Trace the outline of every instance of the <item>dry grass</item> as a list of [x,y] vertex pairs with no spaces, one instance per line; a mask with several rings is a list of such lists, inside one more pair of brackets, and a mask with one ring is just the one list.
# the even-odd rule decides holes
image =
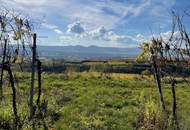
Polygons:
[[147,80],[153,80],[153,76],[149,76],[137,74],[131,74],[117,73],[107,73],[93,72],[84,72],[80,73],[77,73],[81,76],[88,77],[93,77],[104,76],[108,76],[113,78],[126,79],[137,79],[141,78]]

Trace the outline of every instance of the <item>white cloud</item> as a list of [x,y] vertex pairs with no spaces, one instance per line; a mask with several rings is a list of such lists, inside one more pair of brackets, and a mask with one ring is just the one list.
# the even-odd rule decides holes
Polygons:
[[54,29],[58,28],[56,25],[47,23],[43,22],[45,23],[42,23],[42,26],[48,29]]
[[137,41],[142,42],[146,41],[145,37],[141,34],[138,34],[136,37]]
[[58,29],[54,29],[54,33],[55,31],[56,33],[61,35],[62,34],[64,33],[62,31]]
[[64,32],[60,30],[59,27],[53,24],[50,24],[46,22],[42,23],[42,25],[45,29],[46,28],[50,30],[52,30],[57,34],[62,35],[63,33]]
[[132,39],[134,38],[133,37],[125,35],[118,35],[112,32],[108,32],[107,39],[111,41],[120,42],[129,42],[131,39],[131,41],[134,40],[135,41],[135,39]]
[[[165,42],[168,42],[172,35],[172,32],[170,31],[162,33],[160,35]],[[180,33],[181,32],[177,31],[173,33],[173,37],[176,38],[180,38]]]
[[[140,41],[144,40],[144,39],[143,35],[140,34],[136,36],[123,35],[119,35],[115,33],[112,31],[110,31],[103,26],[101,26],[92,30],[85,30],[83,25],[79,22],[74,22],[73,24],[69,24],[67,32],[71,32],[70,33],[66,33],[60,36],[60,38],[61,42],[65,45],[82,45],[87,46],[92,44],[92,45],[116,47],[122,47],[133,46],[137,46]],[[81,29],[81,27],[83,31],[77,31]],[[76,29],[73,29],[74,28]]]
[[83,26],[82,26],[80,21],[75,22],[73,23],[68,25],[68,28],[67,32],[70,33],[76,34],[80,34],[84,32],[85,32],[85,30]]
[[85,29],[84,24],[83,24],[79,21],[75,21],[77,22],[72,23],[67,26],[67,31],[65,32],[59,29],[59,27],[55,25],[47,23],[48,22],[41,24],[46,28],[52,30],[56,33],[60,35],[59,38],[63,43],[68,43],[72,44],[77,43],[81,44],[81,42],[85,43],[89,41],[90,41],[94,44],[98,42],[103,43],[101,44],[107,43],[106,46],[117,46],[115,45],[122,46],[126,46],[130,44],[136,45],[140,42],[141,42],[145,39],[143,35],[139,34],[136,36],[123,35],[119,35],[112,31],[110,31],[103,26],[90,30]]
[[104,39],[105,35],[107,32],[107,31],[104,26],[100,26],[102,27],[99,27],[96,29],[86,32],[79,37],[84,38],[98,40]]
[[69,42],[72,41],[72,37],[63,35],[59,37],[61,41],[65,42]]
[[[140,34],[136,36],[139,41],[144,42],[150,42],[153,38],[158,39],[156,38],[160,39],[160,38],[166,43],[170,41],[168,40],[173,40],[173,44],[175,42],[177,42],[177,40],[181,39],[181,35],[179,31],[175,31],[172,36],[172,32],[170,31],[165,31],[167,32],[163,32],[159,34],[155,34],[150,36],[147,37],[149,38],[146,38],[142,35]],[[171,35],[173,39],[169,39],[171,38]]]
[[116,34],[112,31],[108,31],[104,26],[102,26],[98,28],[88,32],[83,33],[80,37],[83,38],[98,40],[110,41],[111,42],[116,42],[125,44],[129,43],[136,44],[140,41],[143,41],[144,37],[141,35],[140,34],[134,37],[133,36],[125,35],[120,35]]
[[151,4],[151,0],[144,0],[139,6],[135,6],[134,4],[133,8],[131,12],[132,12],[134,16],[137,16],[141,14],[146,8],[147,6],[148,8]]
[[[44,4],[45,4],[46,0],[13,0],[15,3],[20,4],[26,5],[29,6],[40,6]],[[7,0],[9,1],[11,0]]]

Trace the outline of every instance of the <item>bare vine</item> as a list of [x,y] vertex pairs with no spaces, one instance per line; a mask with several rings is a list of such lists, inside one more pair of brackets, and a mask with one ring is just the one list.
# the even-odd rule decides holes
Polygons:
[[33,25],[29,18],[23,16],[13,11],[8,10],[4,8],[0,10],[0,63],[0,70],[1,68],[0,77],[0,99],[6,98],[3,94],[3,87],[5,87],[4,78],[4,71],[8,72],[10,84],[12,89],[12,105],[14,116],[14,120],[15,124],[14,128],[17,129],[19,126],[19,116],[17,110],[18,110],[17,101],[17,92],[15,82],[15,78],[13,72],[13,66],[19,66],[21,71],[23,71],[22,66],[23,63],[27,63],[32,64],[31,69],[31,86],[29,96],[29,118],[32,119],[35,114],[34,103],[33,99],[34,95],[34,84],[35,78],[34,78],[36,68],[38,71],[38,97],[36,103],[39,107],[40,105],[41,87],[41,62],[38,58],[36,48],[36,42],[37,36],[33,31]]

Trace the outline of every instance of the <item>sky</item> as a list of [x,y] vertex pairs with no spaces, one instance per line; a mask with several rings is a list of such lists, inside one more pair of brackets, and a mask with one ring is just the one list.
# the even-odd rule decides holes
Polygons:
[[[150,39],[153,34],[157,34],[161,33],[167,37],[171,30],[172,17],[171,12],[173,10],[179,13],[183,12],[185,10],[189,11],[190,4],[190,0],[0,0],[0,6],[15,10],[17,12],[30,17],[37,23],[36,25],[35,31],[38,35],[38,44],[42,45],[55,46],[79,45],[86,46],[93,46],[91,45],[106,47],[137,47],[141,43]],[[186,23],[190,19],[186,19]],[[187,23],[187,28],[190,28],[188,25]]]

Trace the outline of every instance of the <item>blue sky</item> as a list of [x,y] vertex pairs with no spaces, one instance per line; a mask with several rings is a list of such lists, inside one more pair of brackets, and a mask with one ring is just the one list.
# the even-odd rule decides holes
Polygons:
[[98,46],[115,47],[131,47],[138,46],[138,44],[149,39],[151,36],[151,31],[155,34],[162,32],[163,35],[167,35],[171,29],[171,10],[175,10],[177,12],[182,12],[190,6],[190,0],[122,0],[0,0],[1,5],[15,10],[31,17],[41,24],[34,30],[39,34],[38,43],[41,45],[59,45],[63,46],[70,45],[80,45],[87,46],[94,45]]

